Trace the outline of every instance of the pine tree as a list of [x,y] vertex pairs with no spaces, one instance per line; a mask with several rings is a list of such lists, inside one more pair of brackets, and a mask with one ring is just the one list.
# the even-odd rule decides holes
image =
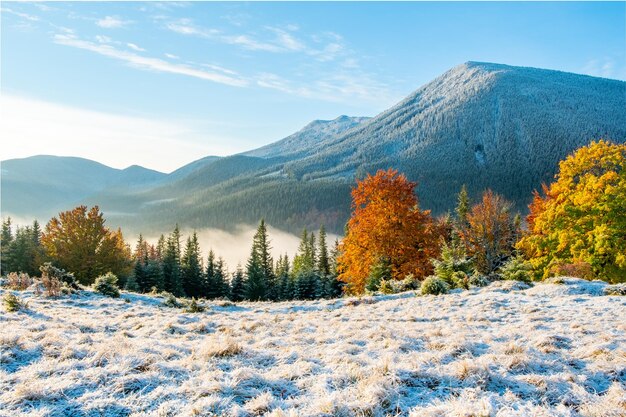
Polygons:
[[317,265],[317,269],[323,276],[330,275],[330,264],[326,240],[326,232],[323,224],[320,228],[319,236],[318,249]]
[[465,228],[469,226],[468,220],[468,216],[470,211],[470,203],[466,185],[464,184],[461,189],[458,195],[457,200],[456,214],[457,216],[457,224],[459,228]]
[[159,261],[163,260],[166,249],[166,241],[165,237],[162,233],[157,241],[156,250],[156,257]]
[[139,287],[141,292],[147,292],[152,291],[153,288],[160,292],[164,290],[164,277],[162,265],[158,260],[153,260],[149,259],[144,268],[143,272],[144,280],[143,284],[137,283]]
[[197,298],[203,296],[203,288],[204,290],[199,244],[196,232],[194,231],[193,235],[187,239],[185,250],[181,262],[181,271],[183,288],[187,296]]
[[246,285],[244,278],[244,274],[240,264],[238,265],[236,271],[233,275],[230,285],[230,300],[234,302],[238,302],[244,300],[246,296]]
[[330,271],[333,276],[337,276],[338,274],[338,263],[337,261],[339,257],[340,251],[340,247],[339,240],[337,239],[336,238],[331,251],[330,260]]
[[220,297],[220,291],[219,286],[216,282],[216,264],[215,253],[211,249],[208,254],[206,267],[204,277],[204,296],[208,299],[214,299]]
[[254,301],[259,300],[263,300],[267,298],[268,287],[273,280],[274,276],[273,271],[273,261],[270,254],[270,244],[264,220],[261,220],[253,239],[253,243],[250,257],[247,264],[247,275],[246,286],[247,298]]

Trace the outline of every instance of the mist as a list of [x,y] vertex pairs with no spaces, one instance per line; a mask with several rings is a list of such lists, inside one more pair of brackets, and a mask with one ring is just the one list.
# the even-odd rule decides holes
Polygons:
[[[252,242],[257,226],[247,225],[238,225],[233,232],[212,228],[196,230],[203,259],[206,260],[209,250],[213,250],[216,256],[224,259],[229,272],[233,272],[239,263],[244,268],[251,251]],[[267,226],[272,255],[275,260],[286,253],[291,261],[296,253],[300,242],[300,237],[268,225]],[[181,229],[181,250],[184,251],[187,237],[192,235],[195,229]],[[340,236],[333,234],[327,234],[327,244],[330,250],[335,240]],[[156,244],[159,235],[144,236],[149,243]],[[314,231],[317,237],[319,231]]]

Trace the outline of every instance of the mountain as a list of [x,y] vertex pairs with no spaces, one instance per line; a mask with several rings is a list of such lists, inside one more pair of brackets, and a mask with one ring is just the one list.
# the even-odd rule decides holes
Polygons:
[[1,194],[2,212],[25,217],[49,217],[57,212],[71,207],[79,203],[88,196],[108,188],[122,188],[132,190],[155,183],[164,178],[166,174],[135,165],[122,170],[113,168],[84,158],[40,155],[31,157],[1,161]]
[[293,159],[300,157],[310,156],[318,149],[324,147],[336,137],[357,126],[371,119],[367,117],[351,117],[343,115],[333,120],[316,120],[310,123],[299,131],[283,139],[257,149],[243,153],[243,155],[268,158],[275,157],[282,157]]
[[457,191],[466,183],[471,196],[477,198],[485,188],[491,188],[512,200],[519,210],[525,210],[533,189],[550,180],[556,171],[558,162],[575,149],[595,139],[603,138],[626,142],[626,82],[549,70],[486,63],[468,62],[452,69],[417,90],[396,105],[373,118],[343,116],[331,121],[315,121],[287,138],[255,150],[224,158],[210,157],[177,174],[140,188],[107,187],[89,197],[88,202],[100,205],[112,222],[135,231],[165,231],[177,222],[183,226],[231,228],[241,223],[254,224],[262,217],[275,226],[294,232],[323,223],[333,232],[341,232],[349,215],[350,191],[356,179],[382,168],[396,167],[417,183],[421,206],[438,214],[453,208]]

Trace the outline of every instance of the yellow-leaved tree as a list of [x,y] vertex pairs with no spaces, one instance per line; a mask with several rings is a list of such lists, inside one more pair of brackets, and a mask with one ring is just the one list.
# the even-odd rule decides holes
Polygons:
[[88,285],[92,284],[97,276],[110,272],[118,276],[124,276],[130,273],[131,259],[130,247],[125,243],[120,229],[113,231],[105,227],[105,220],[97,205],[88,210],[86,206],[79,206],[72,210],[60,213],[58,217],[52,218],[46,226],[41,238],[41,243],[45,249],[46,255],[55,265],[75,274],[76,278],[83,284]]
[[592,276],[612,282],[626,282],[626,145],[601,140],[580,148],[560,163],[558,172],[553,183],[543,187],[543,195],[535,192],[528,219],[528,233],[517,243],[517,248],[523,251],[530,260],[539,278],[545,278],[565,270],[590,270]]

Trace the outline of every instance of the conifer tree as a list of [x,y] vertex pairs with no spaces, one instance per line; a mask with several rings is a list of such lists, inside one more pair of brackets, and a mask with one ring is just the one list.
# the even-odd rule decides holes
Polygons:
[[156,250],[156,257],[159,261],[163,260],[166,248],[166,241],[165,237],[162,233],[157,241]]
[[204,290],[199,244],[196,232],[194,231],[193,235],[187,239],[184,253],[181,262],[182,283],[185,294],[189,297],[193,297],[197,298],[203,296],[203,288]]
[[146,264],[143,271],[143,283],[137,283],[141,292],[148,292],[154,289],[159,292],[164,290],[164,277],[162,265],[158,260],[149,259]]
[[214,279],[213,279],[215,291],[216,298],[223,298],[228,296],[228,284],[226,280],[227,272],[225,266],[224,261],[221,257],[215,262],[214,273]]
[[456,206],[457,224],[459,228],[465,228],[469,226],[468,217],[470,210],[470,203],[466,185],[464,184],[461,189],[457,197],[457,208]]
[[244,274],[240,264],[238,265],[236,270],[231,280],[230,287],[230,300],[234,302],[238,302],[244,300],[246,296],[246,285],[244,278]]
[[5,275],[11,271],[8,270],[9,256],[9,250],[13,237],[11,225],[11,218],[9,217],[2,222],[2,229],[0,233],[0,275]]
[[184,295],[181,277],[180,258],[180,232],[177,224],[174,230],[167,239],[162,263],[163,269],[164,290],[176,296],[180,296]]
[[326,233],[324,225],[320,227],[318,247],[317,265],[317,269],[323,276],[330,275],[330,263],[328,254],[328,250],[326,240]]
[[214,299],[219,297],[219,289],[216,285],[215,279],[216,271],[215,273],[216,265],[215,252],[211,249],[208,254],[206,267],[204,275],[204,296],[208,299]]
[[269,285],[273,280],[274,276],[273,271],[273,261],[270,254],[270,244],[264,220],[261,220],[253,239],[253,243],[250,257],[247,264],[247,275],[246,286],[247,298],[254,301],[266,299]]

